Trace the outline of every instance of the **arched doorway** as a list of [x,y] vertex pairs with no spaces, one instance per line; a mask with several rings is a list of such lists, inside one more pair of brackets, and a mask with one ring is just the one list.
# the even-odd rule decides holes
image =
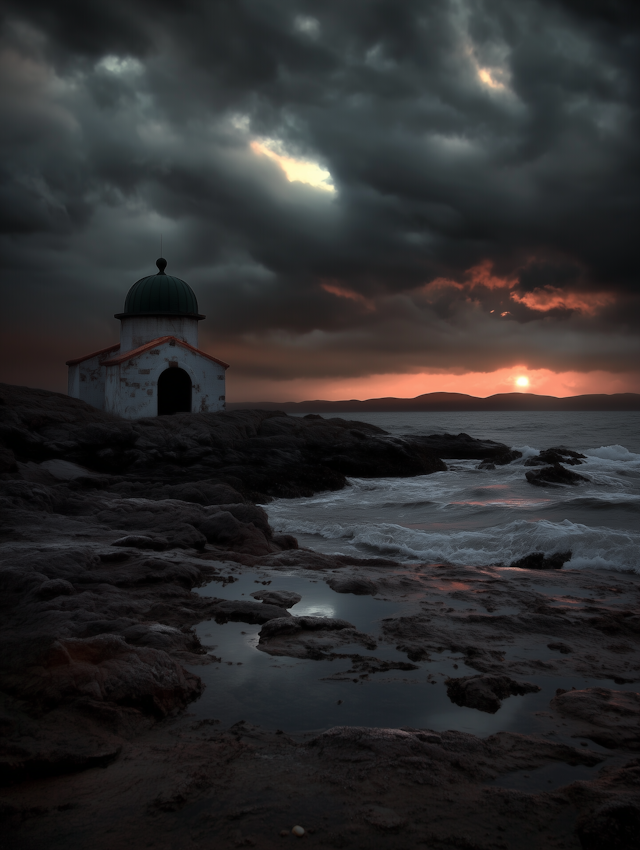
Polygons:
[[158,378],[157,390],[158,396],[158,415],[168,415],[181,412],[191,412],[192,398],[192,383],[188,373],[180,368],[172,367],[165,370]]

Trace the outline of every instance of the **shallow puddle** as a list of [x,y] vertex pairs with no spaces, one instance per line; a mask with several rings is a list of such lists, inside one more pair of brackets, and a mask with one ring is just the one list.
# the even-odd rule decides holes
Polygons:
[[[217,718],[224,727],[240,720],[293,732],[325,729],[338,725],[429,728],[438,731],[453,729],[484,736],[503,730],[532,734],[544,730],[535,712],[547,711],[557,688],[611,686],[610,682],[577,676],[529,675],[520,677],[541,686],[541,692],[507,698],[495,715],[452,704],[446,693],[445,678],[474,675],[478,672],[466,666],[459,654],[449,652],[433,653],[428,661],[420,662],[413,671],[392,670],[363,676],[351,671],[352,659],[312,660],[269,655],[257,649],[261,626],[234,622],[219,624],[212,620],[200,623],[196,630],[203,644],[220,662],[191,668],[207,685],[203,697],[189,708],[199,718]],[[260,589],[296,591],[303,599],[289,610],[293,615],[310,614],[344,619],[378,640],[382,619],[415,612],[417,599],[390,601],[333,592],[323,579],[263,570],[244,572],[237,581],[223,586],[216,581],[196,591],[201,595],[229,599],[251,599],[250,593]],[[408,656],[388,643],[381,643],[372,651],[358,645],[338,647],[335,652],[405,662]],[[509,657],[540,656],[541,647],[504,648]],[[559,723],[553,733],[556,741],[564,740],[563,725]],[[444,597],[444,604],[457,607],[461,602]],[[575,746],[575,741],[567,737],[566,742]]]

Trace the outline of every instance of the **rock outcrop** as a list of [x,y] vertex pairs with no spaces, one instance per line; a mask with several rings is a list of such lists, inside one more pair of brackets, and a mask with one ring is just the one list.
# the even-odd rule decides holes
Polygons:
[[411,438],[415,443],[433,452],[439,457],[445,459],[473,459],[488,460],[498,465],[504,465],[522,457],[522,453],[511,449],[505,445],[491,440],[479,440],[464,433],[454,435],[443,433]]
[[360,632],[350,623],[342,619],[304,615],[304,616],[273,619],[263,625],[259,637],[258,649],[272,655],[317,659],[335,656],[334,649],[350,644],[359,644],[371,649],[376,648],[376,642],[370,635]]
[[250,595],[254,598],[259,600],[269,605],[278,606],[287,609],[292,607],[303,599],[300,594],[291,591],[279,590],[262,590],[253,592]]
[[577,690],[560,691],[551,702],[552,707],[565,717],[569,717],[580,724],[580,734],[609,749],[624,748],[640,751],[640,693],[633,691],[617,691],[604,688],[588,688]]
[[556,463],[562,463],[570,465],[580,465],[586,459],[585,455],[573,450],[562,447],[555,447],[541,451],[536,457],[529,458],[525,461],[524,465],[529,467],[534,466],[541,466],[552,465]]
[[526,480],[531,484],[537,486],[548,486],[577,485],[583,482],[588,482],[590,479],[580,474],[567,469],[559,463],[557,461],[551,465],[542,467],[538,469],[525,472]]
[[458,705],[470,707],[492,714],[498,711],[504,699],[514,695],[522,695],[540,691],[540,686],[527,682],[519,682],[505,675],[485,674],[485,675],[455,678],[448,678],[447,683],[447,693],[452,702]]
[[476,458],[502,464],[521,456],[502,443],[475,439],[466,434],[436,434],[425,437],[393,437],[374,425],[336,418],[294,417],[278,411],[248,410],[210,414],[178,414],[174,416],[128,421],[103,413],[78,400],[43,391],[0,384],[0,471],[45,483],[64,480],[80,488],[108,489],[129,497],[172,498],[204,505],[236,503],[246,499],[263,503],[273,497],[307,496],[319,491],[344,488],[347,477],[412,476],[447,470],[442,458]]
[[376,582],[370,579],[357,577],[346,577],[334,576],[327,580],[328,586],[337,593],[341,593],[359,595],[375,595],[378,591],[378,586]]
[[[189,414],[128,421],[103,413],[82,402],[58,394],[0,385],[0,438],[2,468],[9,472],[24,468],[25,476],[39,476],[43,484],[65,475],[79,486],[116,489],[123,495],[157,498],[178,498],[202,504],[236,502],[229,490],[239,491],[245,499],[264,502],[273,497],[295,497],[345,487],[346,477],[415,476],[447,469],[435,451],[415,440],[392,437],[373,425],[338,419],[303,419],[275,411],[236,411],[231,413]],[[103,479],[106,475],[122,477],[120,483]],[[70,464],[65,472],[60,463]]]
[[508,565],[512,568],[540,570],[549,570],[562,569],[563,565],[571,559],[572,555],[571,550],[566,552],[556,553],[547,556],[541,552],[534,552],[517,560]]

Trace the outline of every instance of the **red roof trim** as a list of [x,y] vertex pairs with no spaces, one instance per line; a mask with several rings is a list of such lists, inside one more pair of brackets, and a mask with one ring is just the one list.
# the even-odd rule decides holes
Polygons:
[[66,361],[66,365],[70,366],[79,364],[84,361],[95,357],[100,355],[104,355],[117,350],[120,348],[120,342],[111,346],[82,357]]
[[151,341],[131,351],[119,355],[115,357],[106,359],[102,361],[102,365],[107,366],[111,366],[118,365],[143,353],[151,349],[172,341],[176,344],[191,351],[216,363],[225,369],[230,368],[228,364],[208,354],[173,336],[165,336]]

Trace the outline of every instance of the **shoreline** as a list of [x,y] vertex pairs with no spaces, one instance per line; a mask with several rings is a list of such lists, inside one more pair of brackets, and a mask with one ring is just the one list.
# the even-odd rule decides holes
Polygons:
[[[2,814],[14,848],[107,848],[123,843],[160,847],[279,847],[301,823],[310,842],[329,847],[605,847],[612,834],[636,835],[640,816],[639,780],[640,576],[607,572],[399,564],[391,560],[332,556],[298,548],[295,538],[273,534],[264,511],[248,495],[270,479],[276,488],[290,487],[282,465],[255,475],[255,448],[280,462],[286,449],[282,428],[298,428],[306,441],[317,424],[316,458],[336,458],[331,476],[347,463],[408,470],[444,462],[417,440],[391,455],[387,438],[355,436],[367,426],[276,420],[193,417],[146,421],[147,446],[121,440],[136,429],[98,413],[37,394],[5,406],[1,436],[15,466],[0,481],[3,515],[0,579],[2,590]],[[299,673],[290,692],[282,683],[272,725],[244,716],[252,701],[268,706],[271,664],[292,664]],[[322,715],[326,692],[337,697],[323,732],[304,733],[304,723],[283,723],[302,697]],[[203,432],[227,421],[233,436],[204,454],[176,438],[191,422]],[[377,704],[369,695],[382,689],[392,693],[393,723],[355,723]],[[450,709],[451,729],[419,711],[430,692]],[[234,638],[221,650],[206,629],[245,631],[243,655],[234,655]],[[198,463],[228,456],[219,479],[193,475]],[[137,471],[105,472],[134,450],[147,452]],[[254,684],[236,706],[236,670]],[[333,600],[332,616],[314,614],[314,596]],[[326,427],[348,440],[341,455],[324,436]],[[485,443],[470,450],[498,457],[507,448]],[[279,428],[277,432],[248,434],[249,421]],[[377,620],[370,611],[388,603],[398,609]],[[191,466],[178,466],[178,453],[190,454]],[[413,706],[402,721],[402,694]],[[475,734],[461,728],[471,718],[476,717]],[[315,487],[330,475],[314,471]],[[214,715],[226,699],[226,720]]]

